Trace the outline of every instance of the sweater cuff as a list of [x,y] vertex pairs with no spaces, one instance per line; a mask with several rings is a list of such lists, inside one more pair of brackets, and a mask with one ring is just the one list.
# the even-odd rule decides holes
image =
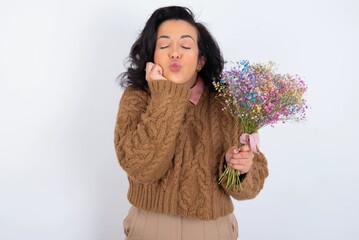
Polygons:
[[155,80],[153,81],[149,81],[148,84],[151,93],[151,97],[158,100],[172,98],[179,100],[185,100],[189,101],[191,94],[191,90],[186,87],[172,82],[167,80]]

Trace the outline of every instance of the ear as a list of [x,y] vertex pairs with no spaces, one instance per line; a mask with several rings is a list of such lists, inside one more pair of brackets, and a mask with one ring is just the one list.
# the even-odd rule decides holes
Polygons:
[[197,70],[198,72],[201,71],[201,70],[205,64],[206,62],[206,58],[203,56],[201,56],[198,61]]

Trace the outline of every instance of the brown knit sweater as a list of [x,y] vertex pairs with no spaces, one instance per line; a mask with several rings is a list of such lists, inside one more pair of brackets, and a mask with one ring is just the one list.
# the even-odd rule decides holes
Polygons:
[[189,101],[191,90],[168,81],[149,81],[150,95],[144,91],[127,88],[123,94],[119,107],[115,130],[115,146],[119,163],[128,175],[129,185],[128,198],[131,204],[141,209],[166,214],[172,214],[198,218],[204,220],[212,220],[233,212],[233,206],[230,196],[238,200],[254,198],[260,191],[268,174],[267,161],[261,153],[255,155],[253,166],[249,172],[242,176],[242,190],[238,192],[232,191],[225,188],[225,181],[222,186],[218,184],[218,178],[222,171],[225,160],[224,155],[228,148],[239,143],[235,136],[240,135],[240,130],[229,115],[221,110],[221,105],[211,92],[206,87],[197,105],[193,104]]

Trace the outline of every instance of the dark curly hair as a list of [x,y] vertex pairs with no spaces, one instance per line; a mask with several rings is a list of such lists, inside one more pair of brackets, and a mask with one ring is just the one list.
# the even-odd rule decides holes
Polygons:
[[147,62],[153,62],[158,28],[165,20],[183,20],[189,23],[197,29],[198,35],[198,39],[199,57],[204,57],[206,60],[205,64],[198,74],[201,76],[207,86],[214,92],[212,81],[218,81],[219,76],[223,69],[224,61],[218,44],[204,25],[195,21],[194,16],[191,10],[185,7],[177,6],[170,6],[157,9],[150,17],[147,21],[144,28],[135,42],[132,46],[130,53],[128,57],[129,66],[126,72],[122,73],[118,78],[122,87],[132,87],[148,91],[148,85],[145,76],[145,71],[144,71]]

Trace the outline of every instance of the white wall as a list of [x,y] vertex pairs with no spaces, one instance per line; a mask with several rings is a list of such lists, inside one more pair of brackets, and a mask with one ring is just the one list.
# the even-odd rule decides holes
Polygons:
[[38,1],[1,0],[0,7],[0,240],[41,239],[65,240],[111,240],[123,238],[122,220],[128,209],[126,176],[117,163],[113,145],[113,130],[118,104],[122,91],[115,81],[117,75],[124,70],[123,63],[132,44],[152,11],[161,6],[179,4],[191,7],[201,21],[205,22],[217,39],[227,60],[248,59],[254,62],[272,60],[278,63],[282,72],[298,73],[305,78],[309,86],[308,98],[311,108],[308,112],[308,121],[303,124],[287,124],[261,130],[262,149],[269,161],[270,175],[261,194],[254,200],[234,203],[242,240],[268,239],[274,240],[325,239],[359,239],[359,208],[358,139],[358,78],[357,69],[359,49],[359,3],[354,0],[296,0],[210,1],[198,0],[176,1],[134,1],[88,0]]

